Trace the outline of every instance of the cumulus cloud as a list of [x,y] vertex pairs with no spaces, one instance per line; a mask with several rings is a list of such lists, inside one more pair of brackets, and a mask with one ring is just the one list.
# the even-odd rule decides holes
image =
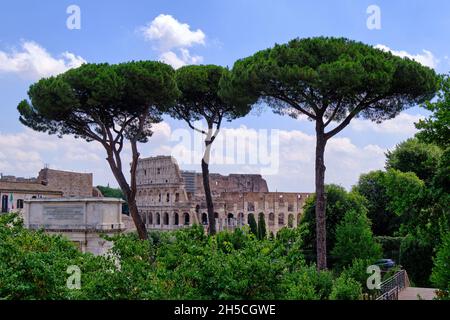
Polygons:
[[205,44],[205,35],[201,29],[194,31],[191,30],[189,25],[185,23],[181,23],[170,15],[161,14],[157,17],[145,27],[143,29],[143,33],[146,39],[149,40],[154,41],[162,51],[170,50],[174,48],[179,48],[190,47],[195,44]]
[[422,50],[422,53],[416,54],[415,55],[407,52],[408,51],[397,51],[392,49],[385,45],[380,44],[375,46],[375,48],[382,50],[386,52],[390,52],[393,54],[403,58],[404,57],[414,60],[422,64],[422,65],[430,67],[435,69],[438,65],[439,61],[434,55],[431,51],[426,50]]
[[191,55],[188,49],[179,49],[180,53],[178,56],[175,52],[171,51],[165,52],[160,55],[160,59],[164,62],[171,65],[172,66],[176,69],[188,64],[198,64],[202,62],[203,61],[203,57],[199,56],[191,56]]
[[154,46],[154,49],[158,51],[160,60],[172,65],[174,68],[178,68],[187,64],[192,64],[201,63],[203,59],[201,56],[191,56],[189,49],[190,48],[195,45],[204,45],[206,36],[203,31],[199,29],[195,30],[191,30],[191,28],[188,24],[180,22],[171,15],[161,14],[145,26],[139,29],[146,40],[152,42]]
[[72,53],[68,52],[64,52],[58,57],[54,57],[44,48],[35,42],[31,41],[26,41],[21,44],[20,50],[14,49],[10,50],[10,52],[0,51],[0,73],[13,73],[27,79],[35,80],[43,77],[47,77],[63,73],[69,69],[78,67],[86,62],[83,58]]
[[411,136],[415,134],[417,130],[414,124],[425,118],[423,115],[413,115],[405,113],[402,113],[393,119],[385,121],[379,124],[369,120],[358,119],[354,119],[350,125],[351,129],[358,132],[373,132],[383,134],[398,134],[406,136]]
[[[309,192],[314,190],[315,172],[315,136],[306,134],[298,130],[281,131],[280,136],[280,169],[278,174],[266,177],[273,190],[275,186],[281,191],[304,191]],[[349,188],[357,182],[360,174],[383,168],[385,159],[385,150],[377,145],[356,146],[349,138],[332,138],[327,145],[325,156],[326,169],[326,183],[334,183]]]

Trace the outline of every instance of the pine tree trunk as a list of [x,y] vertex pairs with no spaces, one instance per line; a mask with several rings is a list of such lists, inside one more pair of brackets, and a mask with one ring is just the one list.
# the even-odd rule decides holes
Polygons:
[[209,178],[209,164],[204,160],[206,159],[202,159],[202,168],[203,182],[205,194],[207,209],[208,213],[209,235],[214,235],[216,232],[216,230],[214,208],[211,192]]
[[325,171],[326,169],[324,161],[324,157],[326,142],[323,123],[321,121],[317,121],[316,126],[316,136],[317,140],[316,149],[315,182],[316,188],[316,238],[317,246],[317,266],[318,270],[323,270],[327,269],[327,259],[326,236],[326,221],[325,176]]

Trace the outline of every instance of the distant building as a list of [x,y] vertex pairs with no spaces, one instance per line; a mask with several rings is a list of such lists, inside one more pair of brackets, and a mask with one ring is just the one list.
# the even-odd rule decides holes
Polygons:
[[37,178],[32,178],[28,179],[11,176],[0,176],[0,189],[1,209],[0,213],[17,212],[21,212],[24,207],[24,201],[32,199],[57,198],[68,197],[102,197],[101,193],[98,189],[93,187],[93,175],[91,174],[62,171],[43,168],[39,173]]
[[[137,202],[139,211],[144,221],[149,229],[166,230],[171,230],[191,225],[194,223],[208,225],[208,218],[203,186],[202,174],[189,171],[181,171],[175,159],[169,156],[159,156],[139,160],[137,171]],[[257,220],[260,215],[264,217],[268,231],[275,233],[281,228],[297,226],[303,213],[303,206],[310,193],[289,193],[269,192],[267,184],[261,175],[233,174],[227,176],[211,173],[210,182],[214,204],[217,230],[233,229],[248,224],[248,215],[253,214]]]

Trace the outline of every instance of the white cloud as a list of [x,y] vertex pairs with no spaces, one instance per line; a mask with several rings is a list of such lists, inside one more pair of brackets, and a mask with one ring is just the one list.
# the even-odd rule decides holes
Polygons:
[[155,41],[161,51],[167,51],[176,48],[181,48],[190,47],[195,44],[205,44],[205,35],[202,30],[191,31],[189,24],[181,23],[170,15],[161,14],[145,27],[141,28],[146,40]]
[[439,60],[435,57],[431,51],[426,50],[422,50],[422,54],[414,54],[416,55],[406,52],[408,51],[397,51],[392,49],[385,45],[379,44],[374,47],[376,48],[387,52],[391,52],[391,53],[400,57],[406,57],[416,61],[420,63],[425,66],[427,66],[434,69],[438,66]]
[[177,55],[175,52],[171,51],[165,52],[160,55],[160,59],[164,62],[171,65],[172,66],[176,69],[177,69],[188,64],[198,64],[202,62],[203,61],[203,57],[199,56],[191,56],[189,51],[186,49],[180,49],[180,52],[181,56]]
[[393,119],[385,121],[379,124],[369,120],[358,119],[354,119],[350,125],[351,129],[357,132],[373,132],[381,134],[394,134],[406,136],[410,136],[414,135],[417,131],[414,124],[425,118],[424,116],[417,114],[418,115],[413,115],[405,113],[402,113]]
[[151,41],[154,45],[154,49],[160,52],[160,60],[172,65],[175,69],[185,65],[201,63],[204,59],[200,56],[191,56],[189,48],[195,45],[204,45],[206,36],[202,30],[198,29],[193,31],[188,24],[179,22],[179,21],[170,15],[161,14],[144,27],[139,29],[146,40]]
[[21,50],[12,49],[10,52],[0,51],[0,73],[14,73],[19,75],[24,78],[29,79],[36,80],[43,77],[47,77],[65,72],[69,69],[78,67],[86,62],[83,58],[72,53],[68,52],[62,53],[58,58],[54,57],[44,48],[38,44],[32,41],[26,41],[21,44]]
[[[280,136],[280,172],[275,175],[266,177],[270,186],[272,186],[272,192],[277,185],[279,191],[303,191],[307,192],[314,191],[315,171],[315,136],[306,134],[298,130],[281,131]],[[327,144],[325,156],[326,170],[326,183],[334,183],[349,188],[357,182],[360,174],[383,168],[385,159],[385,150],[377,145],[356,146],[349,138],[332,138]]]

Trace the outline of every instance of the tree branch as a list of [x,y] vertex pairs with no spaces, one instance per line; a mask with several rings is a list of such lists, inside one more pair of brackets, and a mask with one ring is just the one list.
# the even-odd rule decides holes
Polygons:
[[287,103],[297,110],[303,113],[309,117],[315,120],[316,120],[317,117],[311,113],[307,111],[294,101],[291,99],[287,97],[280,95],[269,95],[274,98],[279,99]]
[[343,99],[340,99],[337,105],[329,119],[328,119],[324,125],[324,127],[326,127],[332,122],[339,110],[341,106],[342,100]]

